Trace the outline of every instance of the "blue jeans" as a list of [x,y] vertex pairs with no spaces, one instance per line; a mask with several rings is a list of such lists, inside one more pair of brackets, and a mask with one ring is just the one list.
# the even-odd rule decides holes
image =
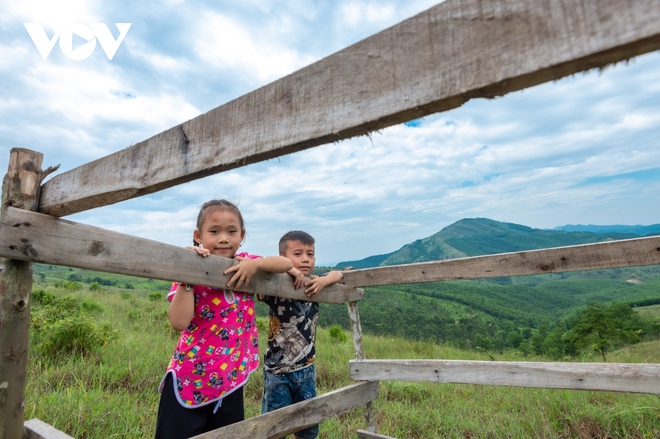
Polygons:
[[[262,402],[262,413],[267,413],[316,396],[316,376],[314,364],[297,371],[279,374],[275,374],[264,370],[264,392]],[[319,425],[315,425],[296,432],[295,436],[302,439],[315,439],[318,435]]]

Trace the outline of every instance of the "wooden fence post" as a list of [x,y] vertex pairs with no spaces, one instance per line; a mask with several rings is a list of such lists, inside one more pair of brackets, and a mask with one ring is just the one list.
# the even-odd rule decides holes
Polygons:
[[[365,355],[360,321],[357,301],[349,301],[347,303],[349,316],[353,337],[356,354],[356,360],[363,360],[367,357]],[[375,433],[376,429],[373,408],[371,402],[367,402],[364,407],[365,420],[369,431]]]
[[[0,258],[0,439],[15,439],[24,437],[24,403],[29,344],[30,296],[32,285],[32,263]],[[8,171],[3,181],[1,213],[9,206],[35,211],[37,207],[40,185],[44,175],[41,169],[43,154],[25,149],[15,148],[11,150]]]

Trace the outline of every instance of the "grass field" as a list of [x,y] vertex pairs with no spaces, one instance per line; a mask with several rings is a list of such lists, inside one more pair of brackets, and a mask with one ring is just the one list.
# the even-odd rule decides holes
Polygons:
[[[98,291],[89,291],[87,285],[76,292],[44,284],[35,286],[59,297],[69,294],[98,324],[109,323],[115,332],[115,339],[86,356],[44,356],[34,348],[30,355],[25,412],[26,419],[38,418],[76,438],[148,438],[153,436],[158,399],[157,387],[174,348],[177,335],[169,326],[166,315],[167,301],[155,299],[153,290],[124,290],[109,287]],[[374,403],[378,433],[401,438],[660,438],[660,398],[656,395],[405,382],[380,382],[380,397]],[[391,337],[375,337],[366,335],[364,341],[367,358],[453,359],[488,360],[491,353],[460,350],[432,343],[417,342]],[[318,386],[320,394],[351,384],[347,362],[355,356],[350,334],[344,342],[331,336],[326,327],[318,330],[317,359]],[[320,438],[341,438],[356,437],[355,430],[366,428],[362,410],[358,409],[320,425]],[[648,342],[610,353],[611,362],[660,362],[660,342]],[[258,370],[252,376],[246,386],[246,418],[259,415],[263,380]],[[514,353],[494,354],[498,360],[524,361]],[[265,331],[261,331],[262,352],[266,343]],[[585,357],[581,361],[598,362],[599,358]],[[33,316],[38,310],[38,304],[33,304]],[[545,361],[542,357],[526,360]]]

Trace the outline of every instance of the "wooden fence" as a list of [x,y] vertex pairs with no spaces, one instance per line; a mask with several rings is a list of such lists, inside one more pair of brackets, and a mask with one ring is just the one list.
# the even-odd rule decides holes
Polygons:
[[[24,421],[23,404],[29,341],[28,334],[32,261],[158,279],[222,286],[228,279],[222,273],[233,261],[217,257],[202,259],[180,248],[146,240],[65,220],[59,217],[145,195],[192,180],[292,152],[351,137],[456,107],[475,97],[490,98],[660,49],[660,0],[449,0],[277,81],[135,145],[42,182],[53,169],[41,170],[42,155],[33,151],[13,148],[3,186],[0,246],[0,263],[0,439],[69,437],[38,420]],[[370,402],[378,396],[378,380],[403,380],[660,393],[660,364],[588,364],[493,362],[430,360],[366,360],[364,356],[357,303],[364,295],[364,286],[549,273],[566,271],[660,264],[659,237],[344,272],[345,284],[328,287],[324,302],[348,302],[357,360],[350,362],[350,374],[357,384],[198,437],[276,438],[364,405],[367,429],[356,432],[357,436],[377,438]],[[261,275],[249,285],[263,294],[305,299],[303,292],[294,290],[287,275]],[[155,257],[164,262],[156,267],[146,262]],[[149,248],[149,257],[139,254],[141,248]]]

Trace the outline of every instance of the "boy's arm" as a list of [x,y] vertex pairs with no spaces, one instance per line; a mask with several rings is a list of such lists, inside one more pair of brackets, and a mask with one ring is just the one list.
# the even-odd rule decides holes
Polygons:
[[306,288],[305,293],[308,297],[312,298],[316,296],[321,290],[327,286],[340,282],[343,278],[342,272],[338,271],[329,271],[325,276],[315,277],[305,283]]

